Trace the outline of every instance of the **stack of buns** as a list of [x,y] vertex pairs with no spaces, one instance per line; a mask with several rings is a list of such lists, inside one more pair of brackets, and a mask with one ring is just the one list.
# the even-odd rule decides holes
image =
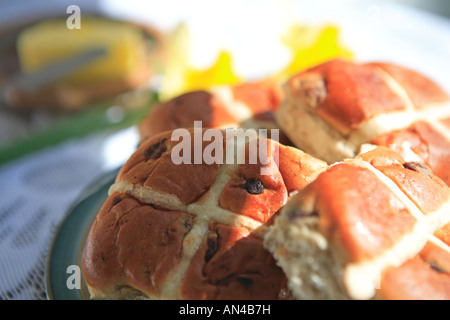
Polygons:
[[[88,236],[83,255],[83,273],[92,298],[119,299],[137,298],[158,299],[450,299],[450,192],[448,175],[450,99],[438,85],[424,75],[402,66],[385,63],[358,64],[339,60],[333,60],[295,75],[281,85],[268,81],[187,93],[159,105],[140,123],[141,145],[122,168],[110,190],[108,199],[100,211]],[[220,145],[249,153],[249,142],[256,139],[258,146],[266,144],[270,161],[263,163],[175,164],[170,155],[177,143],[170,138],[175,129],[187,128],[184,135],[193,138],[196,129],[192,129],[194,121],[202,121],[204,127],[225,130],[229,128],[280,129],[283,141],[254,135],[246,142],[224,139]],[[261,168],[271,167],[270,174],[261,174]],[[203,141],[202,151],[210,141]]]

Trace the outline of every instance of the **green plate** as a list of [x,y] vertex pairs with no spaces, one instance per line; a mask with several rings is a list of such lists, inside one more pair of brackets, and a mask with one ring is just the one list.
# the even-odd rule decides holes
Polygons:
[[[51,300],[84,300],[89,299],[89,294],[80,269],[75,267],[81,267],[81,254],[84,247],[86,237],[95,218],[99,210],[107,198],[109,188],[113,183],[118,172],[118,169],[107,174],[101,179],[86,189],[82,196],[73,205],[57,230],[48,254],[46,272],[46,288],[47,298]],[[69,288],[67,283],[72,284],[76,283],[80,284],[79,289],[75,288]],[[76,266],[73,268],[68,270],[68,266]]]

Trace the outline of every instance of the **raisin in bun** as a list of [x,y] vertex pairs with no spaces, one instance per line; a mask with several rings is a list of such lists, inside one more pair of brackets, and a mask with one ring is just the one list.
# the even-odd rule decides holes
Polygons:
[[[267,145],[269,161],[246,162],[229,161],[195,164],[191,153],[191,163],[174,164],[171,152],[181,143],[172,139],[172,130],[145,139],[137,150],[123,166],[109,192],[109,196],[97,216],[88,236],[82,258],[82,270],[92,299],[282,299],[287,297],[286,278],[270,253],[263,247],[263,237],[274,216],[287,201],[292,193],[302,189],[327,167],[326,163],[310,156],[295,148],[284,146],[274,141],[252,136],[247,142],[225,138],[218,140],[218,146],[236,147],[236,155],[244,150],[248,161],[253,140],[260,146]],[[183,141],[190,138],[194,149],[194,129],[189,129],[182,135]],[[203,142],[200,150],[206,152],[210,142]]]

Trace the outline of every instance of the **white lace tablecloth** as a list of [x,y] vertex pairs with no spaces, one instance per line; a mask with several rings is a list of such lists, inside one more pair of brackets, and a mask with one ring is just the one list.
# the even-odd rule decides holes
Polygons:
[[46,299],[45,278],[46,258],[57,227],[63,220],[69,208],[77,199],[87,186],[107,173],[119,167],[130,156],[137,144],[138,136],[135,127],[117,132],[106,132],[53,147],[0,167],[0,245],[0,300],[29,300]]

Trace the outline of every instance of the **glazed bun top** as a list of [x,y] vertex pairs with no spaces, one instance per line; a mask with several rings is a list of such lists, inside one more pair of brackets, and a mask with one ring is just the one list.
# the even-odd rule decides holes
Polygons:
[[207,90],[199,90],[187,92],[160,103],[152,109],[139,125],[139,132],[142,140],[171,129],[194,127],[194,121],[201,121],[203,128],[234,128],[238,127],[249,128],[277,128],[273,112],[278,108],[281,98],[281,88],[277,82],[270,80],[246,83],[230,86],[220,86]]
[[370,119],[381,114],[399,112],[419,111],[437,106],[441,104],[450,102],[450,97],[436,82],[417,71],[391,63],[376,62],[360,64],[343,60],[332,60],[292,76],[286,83],[285,86],[292,96],[303,101],[316,111],[315,112],[341,132],[347,134]]
[[[89,234],[83,256],[83,272],[92,298],[206,299],[277,299],[286,297],[286,284],[284,275],[262,243],[262,237],[271,219],[288,200],[291,193],[304,187],[326,168],[326,164],[294,148],[284,146],[273,140],[260,138],[256,135],[250,136],[247,140],[227,139],[225,130],[217,130],[216,150],[223,148],[222,161],[195,163],[195,151],[185,158],[186,162],[178,164],[174,157],[181,142],[204,155],[210,152],[211,142],[202,140],[198,146],[194,129],[186,129],[177,141],[172,140],[173,130],[156,135],[144,141],[121,169],[114,184],[110,188],[109,197],[100,211]],[[257,158],[256,162],[250,163],[251,155],[254,151],[252,141],[259,147],[267,146],[267,158]],[[234,156],[227,158],[227,147],[235,150]],[[240,152],[244,151],[244,162],[237,161]]]

